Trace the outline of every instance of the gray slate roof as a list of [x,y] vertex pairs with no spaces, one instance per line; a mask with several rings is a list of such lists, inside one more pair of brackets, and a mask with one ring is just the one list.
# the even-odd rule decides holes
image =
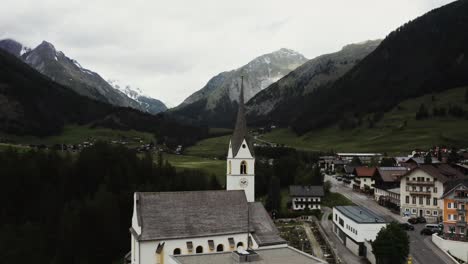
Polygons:
[[[254,251],[260,256],[260,260],[248,262],[250,264],[313,264],[326,263],[326,262],[290,247],[281,247],[283,248],[263,249],[258,249]],[[176,260],[176,263],[183,264],[224,264],[235,263],[232,259],[231,252],[224,252],[220,253],[198,254],[186,255],[172,256],[172,258]]]
[[293,185],[289,186],[289,193],[291,197],[320,197],[324,196],[324,193],[323,186],[306,186],[296,185]]
[[279,232],[276,227],[269,215],[265,209],[262,203],[258,202],[249,203],[250,211],[250,228],[254,230],[253,234],[252,234],[255,240],[260,246],[264,246],[280,244],[285,244],[287,243],[284,239],[279,236]]
[[370,210],[365,207],[359,206],[336,206],[335,209],[341,212],[341,213],[357,223],[389,223],[383,217]]
[[[256,242],[261,246],[283,244],[287,242],[279,236],[279,232],[262,204],[258,202],[248,203],[243,190],[237,190],[231,191],[221,190],[219,191],[164,192],[157,193],[145,192],[137,193],[139,198],[137,212],[142,224],[142,232],[139,240],[154,240],[197,237],[251,232]],[[250,223],[246,220],[250,217]]]
[[245,112],[244,97],[243,76],[242,78],[240,95],[238,105],[238,110],[236,123],[234,131],[231,140],[231,144],[234,158],[236,156],[241,146],[244,139],[246,140],[247,144],[252,155],[254,155],[254,149],[252,143],[252,141],[248,135],[247,122],[246,123]]
[[139,240],[169,239],[240,233],[247,232],[248,204],[243,190],[227,191],[223,190],[221,191],[202,191],[180,192],[160,192],[156,193],[144,192],[138,193],[139,201],[137,207],[138,217],[141,217],[142,230]]

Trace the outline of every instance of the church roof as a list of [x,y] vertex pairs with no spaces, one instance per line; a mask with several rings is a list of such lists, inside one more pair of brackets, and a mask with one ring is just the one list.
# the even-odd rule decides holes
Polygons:
[[[186,238],[244,233],[250,232],[257,243],[261,246],[285,244],[285,240],[280,237],[277,229],[262,204],[258,202],[248,203],[243,190],[219,191],[162,192],[143,192],[137,193],[138,200],[137,207],[137,217],[141,217],[141,225],[142,229],[139,241]],[[246,219],[250,218],[250,222]]]
[[252,155],[254,150],[249,137],[248,134],[247,124],[245,116],[244,94],[243,77],[242,78],[238,106],[238,110],[236,122],[234,132],[231,139],[231,144],[234,158],[236,156],[241,146],[244,139],[246,140],[247,144]]
[[240,190],[227,191],[223,190],[219,191],[201,191],[179,192],[144,192],[138,193],[138,199],[137,212],[141,218],[141,224],[142,228],[140,240],[172,239],[194,237],[231,234],[242,233],[247,233],[248,205],[244,191]]
[[255,240],[259,246],[265,246],[281,244],[285,244],[287,243],[284,239],[279,236],[279,232],[269,215],[265,209],[262,203],[258,202],[249,203],[250,211],[249,209],[250,221],[249,225],[254,231],[252,234]]

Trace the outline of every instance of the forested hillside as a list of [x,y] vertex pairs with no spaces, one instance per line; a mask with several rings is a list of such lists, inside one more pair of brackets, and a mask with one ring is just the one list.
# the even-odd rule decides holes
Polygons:
[[301,134],[313,129],[325,127],[342,122],[351,126],[361,117],[370,113],[380,116],[403,100],[466,85],[468,84],[468,16],[468,0],[460,0],[432,11],[404,25],[388,35],[378,48],[359,63],[345,75],[332,84],[319,87],[312,93],[277,110],[295,114],[296,118],[290,117],[293,122],[287,122],[293,127],[295,131]]
[[181,125],[167,118],[162,114],[155,116],[129,108],[117,107],[90,99],[79,95],[69,89],[58,84],[41,74],[14,56],[0,49],[0,132],[21,135],[46,136],[60,133],[65,125],[71,124],[99,126],[125,130],[131,129],[150,132],[154,133],[161,137],[177,138],[187,144],[207,135],[208,129]]

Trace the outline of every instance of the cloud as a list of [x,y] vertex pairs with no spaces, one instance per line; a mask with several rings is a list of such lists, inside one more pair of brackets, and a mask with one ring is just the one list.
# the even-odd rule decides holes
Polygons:
[[84,66],[101,74],[106,78],[113,79],[141,88],[144,92],[175,106],[192,93],[202,87],[213,76],[220,72],[240,67],[259,55],[285,47],[299,51],[309,58],[338,50],[344,45],[369,39],[383,38],[392,30],[432,9],[452,1],[446,0],[400,0],[386,1],[364,0],[320,0],[315,1],[305,0],[286,1],[272,0],[250,0],[231,1],[209,0],[190,1],[174,0],[170,1],[118,0],[40,0],[7,0],[0,12],[0,38],[10,37],[30,46],[36,46],[43,40],[49,41],[69,56],[77,60]]

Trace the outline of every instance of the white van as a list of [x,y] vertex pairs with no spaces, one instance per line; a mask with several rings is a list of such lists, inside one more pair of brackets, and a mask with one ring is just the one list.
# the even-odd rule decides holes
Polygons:
[[426,224],[425,227],[434,231],[438,231],[440,230],[440,226],[437,224]]

